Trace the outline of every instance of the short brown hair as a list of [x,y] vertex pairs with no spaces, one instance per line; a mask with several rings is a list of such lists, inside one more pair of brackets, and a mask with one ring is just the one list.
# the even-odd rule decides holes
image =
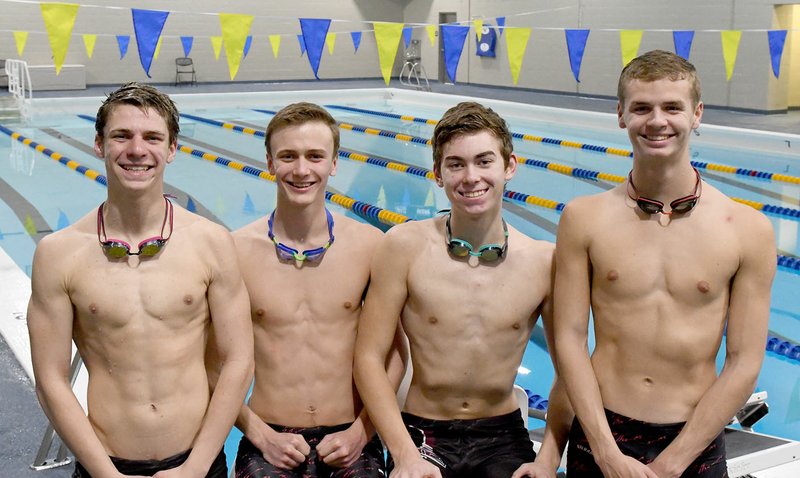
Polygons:
[[100,138],[104,137],[104,128],[114,107],[119,104],[128,104],[133,105],[144,111],[149,108],[153,109],[165,120],[169,134],[169,140],[171,144],[176,142],[180,130],[179,121],[179,114],[176,106],[169,96],[161,92],[152,86],[135,82],[131,82],[122,86],[108,96],[99,109],[97,114],[95,126],[97,134]]
[[265,139],[265,144],[268,154],[272,155],[270,144],[271,137],[278,131],[290,126],[294,126],[317,121],[327,125],[331,131],[333,139],[333,157],[335,158],[338,154],[340,139],[339,129],[335,119],[331,116],[329,112],[322,107],[316,104],[307,102],[297,102],[289,105],[278,111],[269,123],[266,130]]
[[434,163],[434,171],[437,177],[440,173],[443,158],[444,146],[456,137],[462,135],[473,134],[485,130],[494,135],[501,143],[501,154],[507,167],[513,151],[512,138],[505,121],[495,111],[476,102],[462,102],[447,110],[434,129],[432,140]]
[[625,66],[620,75],[617,93],[620,104],[624,105],[625,97],[624,90],[628,83],[634,80],[638,80],[650,82],[665,79],[673,81],[686,80],[690,83],[692,99],[694,106],[699,105],[701,92],[700,81],[694,65],[678,55],[664,50],[652,50],[634,59]]

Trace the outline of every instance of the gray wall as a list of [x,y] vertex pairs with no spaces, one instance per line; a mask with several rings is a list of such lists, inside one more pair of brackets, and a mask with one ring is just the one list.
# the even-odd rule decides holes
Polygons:
[[[656,48],[673,50],[672,29],[696,30],[690,60],[697,66],[703,85],[703,98],[707,104],[765,111],[780,111],[797,104],[798,75],[788,73],[798,68],[800,49],[790,46],[800,38],[800,32],[790,33],[784,55],[781,79],[775,80],[771,71],[766,32],[743,32],[733,77],[727,82],[719,32],[706,30],[791,28],[776,19],[774,4],[792,4],[776,0],[673,0],[668,2],[648,0],[350,0],[200,1],[177,0],[169,2],[111,0],[91,3],[123,9],[80,7],[66,63],[86,65],[87,84],[114,84],[134,80],[168,83],[174,80],[174,58],[183,55],[179,36],[188,34],[195,37],[192,53],[201,82],[230,81],[225,52],[215,61],[210,37],[222,34],[217,16],[205,13],[243,13],[255,15],[251,30],[254,40],[248,57],[243,61],[235,81],[314,79],[307,58],[300,56],[296,35],[300,32],[298,17],[332,18],[331,31],[338,33],[334,56],[324,50],[318,76],[323,79],[381,77],[371,20],[426,24],[438,24],[439,12],[455,12],[459,21],[506,16],[508,26],[533,28],[516,87],[588,95],[613,96],[622,64],[619,41],[619,29],[645,29],[640,52]],[[23,59],[32,65],[53,63],[39,5],[0,1],[0,58],[17,58],[12,29],[31,32]],[[168,9],[173,12],[166,23],[160,56],[151,69],[152,80],[148,80],[141,67],[133,38],[127,56],[120,61],[114,34],[134,34],[129,7],[148,9]],[[513,87],[504,37],[497,41],[497,58],[475,57],[475,36],[470,34],[458,68],[457,82]],[[579,84],[575,82],[570,70],[563,28],[590,28]],[[439,44],[431,46],[423,26],[413,29],[422,49],[423,63],[431,80],[437,77],[439,65]],[[81,37],[83,33],[99,33],[93,59],[87,59]],[[269,34],[283,34],[279,57],[274,59],[268,39]],[[364,31],[359,51],[354,54],[349,31]],[[401,44],[394,74],[399,74],[403,48]]]

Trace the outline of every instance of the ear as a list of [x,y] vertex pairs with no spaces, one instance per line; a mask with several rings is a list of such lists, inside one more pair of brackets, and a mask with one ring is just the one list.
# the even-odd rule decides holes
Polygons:
[[333,153],[332,160],[332,166],[331,171],[328,176],[335,176],[337,170],[338,158],[338,151],[337,151]]
[[702,116],[704,109],[704,105],[701,100],[696,107],[694,113],[692,128],[693,130],[699,128],[701,121]]
[[621,129],[625,129],[626,125],[623,116],[623,107],[622,105],[619,101],[617,104],[617,108],[618,124]]
[[169,149],[169,153],[166,160],[167,164],[169,164],[174,161],[176,155],[177,149],[177,140],[170,145]]
[[438,187],[442,188],[443,186],[443,181],[441,175],[441,170],[435,168],[433,172],[434,172],[435,181]]
[[104,152],[103,139],[100,135],[96,135],[95,137],[94,148],[95,155],[102,160],[104,160]]
[[510,181],[513,177],[517,169],[518,161],[516,156],[513,152],[510,156],[508,163],[505,169],[505,180],[506,182]]
[[275,174],[275,170],[274,161],[269,151],[266,155],[267,166],[268,172],[274,176]]

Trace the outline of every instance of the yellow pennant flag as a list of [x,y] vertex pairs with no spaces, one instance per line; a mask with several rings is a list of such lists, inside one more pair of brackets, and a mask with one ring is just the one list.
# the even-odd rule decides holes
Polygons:
[[13,33],[17,49],[18,55],[22,57],[26,44],[29,32],[25,31],[14,31]]
[[386,84],[389,85],[393,66],[402,34],[404,23],[374,22],[373,24],[375,31],[376,41],[378,49],[381,72]]
[[221,36],[213,36],[210,38],[212,45],[214,51],[215,59],[215,60],[219,60],[223,40]]
[[638,56],[638,51],[641,43],[643,32],[642,30],[620,30],[620,41],[622,57],[623,67],[627,65],[632,60]]
[[160,53],[162,42],[163,37],[159,36],[155,50],[153,56],[153,61],[157,60]]
[[57,75],[59,74],[64,62],[79,6],[78,4],[55,3],[42,3],[40,6],[52,52]]
[[432,207],[435,205],[434,188],[431,186],[428,191],[425,201],[423,205],[426,207]]
[[38,232],[35,224],[32,218],[29,214],[26,214],[26,215],[23,226],[27,233],[31,236],[35,236]]
[[277,34],[272,34],[274,35],[269,35],[269,41],[271,45],[273,53],[275,58],[277,59],[281,41],[281,35]]
[[88,58],[91,59],[93,55],[93,52],[95,47],[97,36],[96,34],[83,34],[82,36]]
[[329,52],[329,54],[333,55],[336,38],[336,33],[327,33],[325,41],[326,44]]
[[742,33],[740,30],[726,30],[721,32],[721,39],[726,72],[726,79],[728,82],[731,78],[733,73],[738,52],[738,48]]
[[235,78],[244,54],[244,48],[254,17],[253,15],[219,13],[222,31],[223,43],[227,58],[231,81]]
[[473,21],[474,29],[477,36],[478,41],[480,41],[482,36],[483,23],[483,19],[477,19]]
[[520,72],[528,41],[531,34],[531,28],[505,27],[505,33],[510,69],[514,85],[517,85]]
[[437,30],[437,25],[426,25],[426,29],[431,46],[435,45]]

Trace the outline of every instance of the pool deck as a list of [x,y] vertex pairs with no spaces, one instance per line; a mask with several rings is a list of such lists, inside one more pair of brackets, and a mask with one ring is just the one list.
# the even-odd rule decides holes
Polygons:
[[[34,471],[29,468],[38,448],[47,425],[47,421],[36,399],[31,381],[14,356],[4,338],[0,334],[0,404],[0,441],[5,445],[0,455],[0,477],[71,477],[72,466],[42,471]],[[616,99],[550,93],[511,88],[499,88],[471,85],[454,85],[431,82],[431,88],[433,92],[503,100],[524,103],[597,112],[616,113]],[[324,89],[375,88],[386,87],[381,79],[369,80],[333,80],[286,82],[201,84],[193,86],[156,85],[163,91],[169,94],[315,90]],[[800,134],[800,111],[796,110],[781,114],[763,114],[706,107],[703,123],[757,130]],[[83,90],[63,92],[56,91],[34,92],[34,98],[79,97],[103,96],[117,86],[93,86]],[[772,477],[789,476],[782,474],[760,474],[756,476]],[[391,87],[406,88],[393,79]],[[0,278],[4,277],[5,271],[0,266]],[[8,92],[0,92],[0,97],[7,96]],[[55,450],[49,455],[54,456]]]

